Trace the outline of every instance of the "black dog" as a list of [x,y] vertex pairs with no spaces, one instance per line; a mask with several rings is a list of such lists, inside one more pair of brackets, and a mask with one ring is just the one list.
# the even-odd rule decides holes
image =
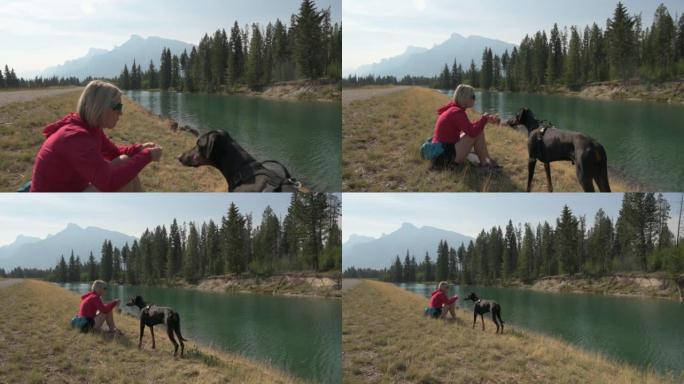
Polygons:
[[507,121],[510,126],[524,125],[528,132],[528,152],[529,156],[528,165],[528,177],[527,192],[531,191],[531,185],[537,159],[544,164],[546,173],[549,193],[553,191],[550,173],[550,163],[556,161],[572,161],[576,166],[577,178],[585,192],[594,192],[594,180],[601,192],[610,192],[607,169],[607,156],[604,148],[597,140],[578,132],[565,131],[558,129],[548,122],[537,120],[531,110],[523,107],[514,118]]
[[227,132],[214,130],[199,136],[195,147],[181,154],[178,158],[182,165],[196,167],[208,164],[220,170],[227,182],[229,192],[295,192],[299,191],[306,192],[299,182],[291,176],[288,170],[280,163],[274,160],[258,162],[237,143]]
[[141,296],[130,297],[127,306],[136,306],[141,309],[140,322],[140,335],[138,348],[141,348],[145,325],[149,327],[152,337],[152,348],[155,349],[155,341],[153,325],[166,324],[167,334],[174,346],[174,356],[176,356],[178,351],[178,344],[174,338],[174,331],[181,346],[181,357],[183,357],[184,349],[184,345],[183,341],[189,341],[182,337],[180,329],[180,317],[178,313],[167,307],[161,307],[145,303]]
[[463,300],[472,300],[474,303],[474,317],[473,328],[475,327],[477,316],[480,315],[482,323],[482,328],[484,332],[485,328],[483,314],[491,311],[492,315],[492,319],[496,325],[497,329],[496,333],[499,333],[499,326],[502,334],[503,333],[504,327],[504,322],[501,318],[501,309],[500,305],[496,302],[487,300],[482,300],[472,291],[471,294]]

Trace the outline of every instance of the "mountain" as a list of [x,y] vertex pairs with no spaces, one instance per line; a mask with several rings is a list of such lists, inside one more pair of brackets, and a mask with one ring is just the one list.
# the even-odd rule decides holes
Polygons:
[[130,39],[121,45],[109,50],[91,48],[85,56],[67,61],[63,64],[47,68],[41,72],[41,76],[46,77],[56,76],[61,77],[75,76],[82,79],[88,76],[111,78],[120,74],[125,64],[130,68],[135,58],[136,64],[140,64],[143,70],[147,70],[151,59],[154,63],[156,68],[159,68],[161,52],[165,48],[169,48],[172,54],[180,56],[185,49],[189,54],[192,49],[193,45],[185,42],[157,37],[142,38],[138,35],[132,35]]
[[[417,261],[423,261],[426,251],[434,261],[436,257],[437,246],[441,240],[446,240],[450,247],[457,248],[463,243],[470,242],[472,238],[455,232],[428,226],[419,228],[412,224],[404,223],[399,229],[389,234],[383,235],[377,239],[354,235],[350,236],[350,240],[343,245],[343,270],[353,266],[357,268],[388,268],[398,255],[403,260],[408,249],[411,256],[415,256]],[[354,236],[365,239],[364,241],[349,244]]]
[[485,47],[491,48],[493,53],[501,56],[507,49],[510,54],[515,45],[502,41],[479,36],[470,36],[466,38],[454,32],[449,39],[429,49],[424,48],[410,47],[401,55],[384,59],[377,63],[362,66],[349,73],[359,76],[363,76],[371,74],[378,76],[391,75],[401,79],[404,75],[424,76],[431,77],[437,75],[443,70],[444,64],[448,65],[450,70],[455,58],[465,71],[470,65],[472,59],[479,69]]
[[343,245],[343,247],[350,247],[357,246],[355,245],[366,243],[375,240],[373,237],[363,236],[361,235],[351,234],[348,240]]
[[127,242],[131,245],[136,238],[119,232],[111,231],[95,227],[82,228],[75,224],[68,224],[65,229],[53,235],[48,235],[45,239],[23,236],[18,236],[15,242],[0,248],[0,267],[9,270],[17,266],[33,268],[51,268],[55,266],[62,254],[67,260],[73,250],[75,255],[80,257],[82,262],[88,259],[91,250],[98,261],[100,257],[101,246],[105,239],[111,240],[114,247],[121,247]]

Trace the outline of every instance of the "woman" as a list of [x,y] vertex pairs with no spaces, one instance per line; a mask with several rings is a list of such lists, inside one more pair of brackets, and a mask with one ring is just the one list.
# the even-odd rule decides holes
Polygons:
[[30,192],[90,192],[97,191],[110,192],[114,191],[129,192],[143,191],[137,175],[150,161],[159,161],[162,154],[162,148],[153,143],[117,146],[108,139],[103,130],[115,127],[122,113],[121,92],[116,86],[106,82],[97,80],[89,82],[80,96],[77,106],[77,113],[71,113],[60,120],[45,127],[43,134],[46,138],[35,158]]
[[116,299],[106,304],[103,303],[101,297],[107,289],[107,284],[101,280],[97,280],[92,283],[91,291],[82,296],[79,310],[78,317],[85,318],[87,322],[85,326],[81,329],[85,331],[91,329],[100,330],[104,322],[106,322],[110,332],[120,334],[122,333],[115,326],[113,315],[113,309],[120,304],[120,300]]
[[447,281],[443,281],[439,283],[437,290],[431,293],[431,298],[429,302],[429,306],[426,312],[429,315],[434,318],[446,318],[447,311],[452,314],[452,318],[456,319],[455,308],[455,304],[458,299],[458,295],[454,295],[453,297],[448,297],[448,290],[449,286]]
[[500,167],[489,155],[485,138],[484,129],[487,123],[499,124],[500,120],[497,116],[486,113],[475,122],[470,122],[466,114],[466,109],[474,107],[475,97],[474,89],[470,85],[461,84],[455,90],[453,100],[438,110],[438,116],[435,126],[433,137],[433,142],[442,143],[444,150],[443,154],[433,160],[433,167],[440,168],[453,164],[457,165],[463,163],[473,148],[480,161],[481,166],[496,169]]

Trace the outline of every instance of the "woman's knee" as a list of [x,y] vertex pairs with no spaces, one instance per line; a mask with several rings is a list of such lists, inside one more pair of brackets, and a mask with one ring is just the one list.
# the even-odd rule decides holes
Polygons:
[[120,156],[111,160],[111,164],[114,165],[122,164],[127,163],[130,159],[127,155],[123,154],[125,155],[120,155]]

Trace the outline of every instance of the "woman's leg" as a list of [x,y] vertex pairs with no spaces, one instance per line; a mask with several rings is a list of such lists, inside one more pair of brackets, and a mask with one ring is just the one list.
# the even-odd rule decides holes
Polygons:
[[106,320],[106,314],[100,313],[99,313],[95,316],[94,320],[94,324],[93,329],[98,331],[101,330],[102,326]]
[[456,319],[455,308],[455,303],[454,305],[453,303],[448,306],[449,312],[452,316],[452,318]]
[[458,164],[463,164],[465,161],[467,156],[473,148],[477,139],[478,138],[473,138],[465,134],[462,134],[460,139],[455,145],[455,149],[456,155],[454,161]]
[[[143,191],[141,183],[138,176],[137,176],[123,187],[117,191],[119,192],[141,192]],[[110,164],[115,165],[124,164],[131,159],[126,155],[122,155],[112,160]]]

